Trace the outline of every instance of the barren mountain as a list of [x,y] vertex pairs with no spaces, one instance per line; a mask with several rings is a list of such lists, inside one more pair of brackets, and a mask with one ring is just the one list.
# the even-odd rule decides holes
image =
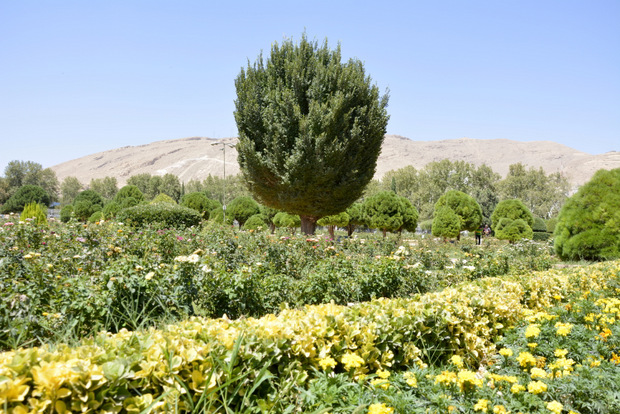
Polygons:
[[[620,168],[620,152],[616,151],[598,155],[592,155],[549,141],[521,142],[503,139],[481,140],[467,138],[439,141],[415,141],[400,136],[386,135],[377,166],[376,178],[382,177],[386,172],[411,165],[418,169],[431,162],[446,159],[470,162],[476,165],[486,164],[504,177],[510,165],[520,162],[530,167],[543,168],[547,173],[562,172],[574,186],[582,185],[599,169]],[[124,147],[89,155],[51,167],[61,181],[68,176],[75,176],[85,185],[93,178],[116,177],[120,186],[124,185],[130,176],[142,173],[161,175],[168,173],[176,175],[184,182],[194,179],[202,180],[209,175],[218,176],[231,175],[239,174],[236,149],[223,144],[235,145],[236,138],[216,139],[201,137],[160,141],[145,145]]]

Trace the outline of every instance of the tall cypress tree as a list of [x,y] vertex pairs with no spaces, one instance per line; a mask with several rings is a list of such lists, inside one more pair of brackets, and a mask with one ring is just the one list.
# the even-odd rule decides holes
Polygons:
[[256,199],[266,206],[300,215],[302,223],[302,231],[307,234],[313,234],[318,218],[342,212],[362,195],[362,191],[373,176],[389,118],[386,111],[388,94],[381,96],[377,87],[365,73],[362,62],[354,58],[345,63],[341,62],[340,45],[334,51],[328,48],[327,41],[320,47],[316,41],[309,41],[304,34],[298,45],[289,40],[272,45],[270,57],[264,62],[261,54],[255,63],[242,69],[235,82],[237,95],[235,117],[239,133],[238,158],[242,173]]

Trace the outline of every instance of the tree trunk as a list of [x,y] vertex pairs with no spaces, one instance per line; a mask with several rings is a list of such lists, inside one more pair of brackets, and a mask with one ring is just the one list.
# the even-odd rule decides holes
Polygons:
[[332,240],[335,240],[335,236],[334,231],[335,233],[335,227],[337,226],[331,225],[328,226],[328,231]]
[[269,226],[271,234],[274,234],[275,232],[275,228],[277,227],[273,224],[274,223],[270,221],[269,224]]
[[316,227],[316,222],[318,221],[318,217],[310,216],[300,216],[301,220],[301,232],[307,235],[314,235]]
[[352,235],[354,231],[355,227],[354,225],[349,224],[347,227],[348,238],[350,238]]
[[386,234],[387,232],[385,228],[383,230],[382,228],[383,238],[387,237],[386,236]]

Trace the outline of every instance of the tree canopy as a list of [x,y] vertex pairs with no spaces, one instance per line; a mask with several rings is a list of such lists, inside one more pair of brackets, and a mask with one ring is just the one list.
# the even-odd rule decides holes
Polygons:
[[560,212],[555,229],[555,250],[562,259],[577,260],[581,259],[596,260],[616,259],[620,257],[620,168],[611,170],[600,170],[571,197],[567,201]]
[[250,190],[262,204],[302,216],[302,229],[306,234],[313,233],[317,220],[324,216],[340,213],[361,196],[364,188],[373,176],[389,118],[386,110],[388,99],[387,94],[382,96],[365,73],[362,62],[354,58],[343,64],[339,45],[335,50],[329,50],[327,41],[320,47],[317,42],[308,40],[304,34],[297,45],[290,40],[272,46],[270,55],[266,63],[260,55],[256,62],[242,69],[235,81],[237,96],[234,113],[239,133],[237,148],[240,167]]
[[459,233],[456,238],[460,238],[460,231],[473,231],[481,225],[483,217],[481,208],[474,198],[463,192],[455,190],[450,190],[443,194],[439,199],[435,205],[435,209],[446,207],[450,208],[459,218]]

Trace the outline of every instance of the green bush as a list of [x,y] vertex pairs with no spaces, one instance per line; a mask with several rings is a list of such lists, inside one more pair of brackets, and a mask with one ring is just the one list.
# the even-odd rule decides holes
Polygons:
[[546,224],[543,219],[539,217],[535,217],[533,222],[532,229],[535,232],[547,232],[547,228]]
[[555,249],[559,256],[566,260],[606,260],[620,257],[620,168],[611,170],[600,170],[570,198],[566,202],[559,213],[557,225],[555,231]]
[[25,205],[31,203],[38,203],[48,207],[50,201],[50,197],[46,191],[42,187],[35,185],[24,185],[17,189],[17,190],[6,202],[2,207],[2,213],[16,213],[22,211]]
[[73,205],[66,205],[61,208],[60,215],[60,220],[65,223],[68,222],[73,214],[73,209],[74,211]]
[[180,204],[185,207],[191,208],[197,211],[202,215],[205,220],[210,219],[210,212],[217,208],[221,208],[221,202],[208,198],[206,194],[202,192],[192,192],[184,195],[181,200]]
[[46,207],[40,204],[36,203],[30,203],[25,205],[23,210],[20,216],[20,221],[25,221],[28,219],[33,219],[36,225],[43,225],[47,224],[47,211]]
[[[144,201],[144,195],[137,186],[133,185],[126,185],[119,190],[114,197],[114,201],[118,203],[123,208],[135,206]],[[129,198],[132,201],[124,201]]]
[[74,215],[77,219],[81,221],[86,221],[93,214],[98,211],[101,211],[102,207],[100,204],[94,204],[88,200],[76,200],[73,205],[73,211]]
[[247,220],[252,216],[260,213],[259,205],[253,198],[246,196],[240,196],[231,201],[227,208],[227,217],[229,214],[232,220],[237,220],[241,228]]
[[164,203],[177,204],[177,203],[173,198],[168,195],[164,193],[160,193],[150,202],[151,204],[160,203]]
[[445,239],[456,238],[460,235],[461,223],[459,216],[449,207],[445,206],[440,206],[434,210],[434,217],[432,221],[432,234],[437,237],[441,237]]
[[102,211],[96,211],[88,218],[88,222],[93,223],[99,222],[104,216],[103,215]]
[[491,216],[492,226],[494,231],[498,231],[496,229],[503,218],[507,218],[513,220],[521,219],[525,221],[527,225],[531,227],[534,222],[534,217],[530,211],[521,200],[515,199],[509,199],[499,202],[497,205]]
[[511,244],[523,239],[533,239],[533,232],[531,228],[525,220],[521,219],[512,220],[512,219],[504,217],[500,221],[497,226],[495,232],[496,237],[501,240],[508,240]]
[[435,209],[442,207],[448,207],[459,217],[459,235],[461,231],[473,231],[479,228],[483,219],[481,207],[474,198],[463,192],[455,190],[450,190],[441,196],[435,205]]
[[278,212],[274,217],[273,222],[276,227],[283,228],[290,228],[293,232],[295,228],[300,227],[301,223],[301,219],[298,215],[294,215],[284,212]]
[[102,196],[98,193],[92,190],[84,190],[77,195],[74,200],[73,204],[74,206],[79,202],[83,202],[85,201],[93,205],[98,205],[102,208],[104,205],[104,200]]
[[269,226],[267,224],[262,214],[255,214],[248,219],[243,225],[243,229],[248,230],[263,231],[267,230]]
[[107,220],[115,218],[118,213],[121,209],[121,206],[117,203],[113,201],[107,203],[104,207],[102,211],[104,218]]
[[532,240],[537,241],[545,241],[550,239],[551,238],[551,234],[547,232],[533,232],[533,235]]
[[200,224],[202,217],[199,213],[192,209],[174,204],[164,203],[158,203],[156,204],[146,204],[128,208],[121,210],[117,215],[117,220],[135,226],[143,226],[151,224],[155,224],[167,227],[187,227],[196,226]]

